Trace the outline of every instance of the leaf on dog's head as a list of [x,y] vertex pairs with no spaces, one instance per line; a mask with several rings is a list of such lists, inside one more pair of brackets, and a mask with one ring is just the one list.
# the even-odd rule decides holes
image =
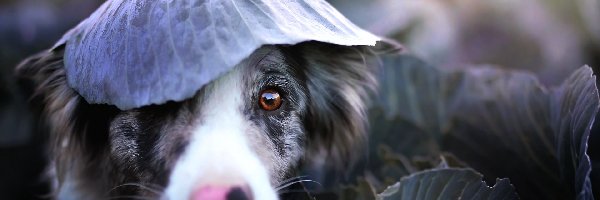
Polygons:
[[482,175],[470,169],[445,168],[443,169],[435,169],[418,172],[402,178],[399,182],[389,187],[377,196],[379,200],[401,200],[418,199],[422,200],[435,199],[487,199],[491,200],[518,199],[518,196],[508,179],[498,179],[493,187],[488,187],[482,179]]
[[88,18],[62,38],[56,45],[66,44],[65,63],[69,85],[82,95],[90,103],[101,103],[112,104],[122,109],[127,109],[152,104],[159,104],[171,100],[182,100],[190,97],[204,85],[226,72],[244,59],[260,46],[270,44],[294,44],[306,41],[318,41],[341,45],[375,45],[379,38],[355,26],[324,0],[295,0],[282,2],[275,0],[158,0],[154,1],[134,0],[109,0]]

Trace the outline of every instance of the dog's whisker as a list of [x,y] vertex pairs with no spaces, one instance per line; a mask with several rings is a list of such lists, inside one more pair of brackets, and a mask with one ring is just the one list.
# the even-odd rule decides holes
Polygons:
[[318,184],[318,185],[322,186],[322,184],[316,181],[308,179],[300,179],[302,180],[297,180],[280,186],[275,188],[276,191],[280,191],[280,190],[288,187],[294,184],[299,183],[309,182]]
[[111,192],[119,188],[127,186],[134,186],[139,188],[142,189],[149,191],[155,194],[161,194],[160,189],[161,187],[157,185],[146,185],[138,183],[126,183],[116,186],[110,190]]
[[289,178],[282,181],[280,182],[282,183],[279,183],[278,187],[286,184],[292,181],[298,180],[301,179],[309,177],[307,176],[297,176],[295,177]]

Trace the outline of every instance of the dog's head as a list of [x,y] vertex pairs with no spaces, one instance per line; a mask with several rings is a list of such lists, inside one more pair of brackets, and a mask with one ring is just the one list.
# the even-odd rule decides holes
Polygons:
[[366,47],[347,47],[315,42],[307,42],[296,45],[263,46],[229,72],[200,89],[194,97],[180,102],[171,102],[128,110],[120,110],[113,106],[89,104],[67,85],[65,72],[62,61],[63,52],[61,48],[34,56],[22,63],[17,70],[19,77],[32,90],[32,103],[39,107],[50,129],[52,157],[58,181],[56,194],[80,198],[94,197],[101,198],[127,195],[157,197],[165,199],[195,199],[247,197],[247,199],[277,199],[277,192],[296,171],[299,166],[317,159],[346,167],[353,159],[353,152],[358,151],[365,138],[365,97],[375,86],[374,67],[369,64],[373,53]]

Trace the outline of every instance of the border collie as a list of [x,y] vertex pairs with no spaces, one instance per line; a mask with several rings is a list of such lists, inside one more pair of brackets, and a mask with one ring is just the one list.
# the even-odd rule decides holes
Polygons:
[[260,48],[230,71],[199,90],[192,98],[179,102],[170,102],[122,111],[111,105],[90,104],[67,85],[63,62],[64,46],[30,57],[18,66],[17,74],[21,82],[31,93],[31,103],[40,113],[49,131],[50,168],[55,190],[53,197],[59,199],[102,199],[123,198],[146,199],[246,199],[267,200],[280,198],[279,194],[291,183],[300,166],[324,162],[329,166],[333,165],[340,169],[348,167],[366,140],[365,102],[368,94],[376,88],[375,71],[377,67],[369,63],[374,54],[370,47],[358,46],[341,46],[317,42],[306,42],[295,45],[268,45]]

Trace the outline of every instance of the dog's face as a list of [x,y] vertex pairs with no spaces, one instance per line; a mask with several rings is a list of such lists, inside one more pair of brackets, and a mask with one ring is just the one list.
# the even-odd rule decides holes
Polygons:
[[[122,111],[110,106],[89,105],[66,86],[60,60],[41,57],[24,62],[19,68],[20,75],[37,84],[52,79],[55,84],[48,86],[38,86],[36,93],[44,106],[45,113],[54,132],[52,136],[54,157],[59,182],[57,187],[59,196],[75,194],[100,198],[128,195],[167,199],[278,199],[278,191],[288,178],[294,176],[298,166],[314,159],[329,159],[333,162],[342,164],[349,159],[353,149],[364,139],[364,98],[368,90],[374,86],[373,69],[366,65],[364,48],[341,47],[319,43],[307,43],[293,46],[266,46],[259,49],[229,72],[200,89],[194,97],[180,102],[171,102]],[[65,93],[74,95],[70,98],[64,98]]]
[[305,80],[298,65],[284,55],[282,51],[274,47],[267,47],[259,50],[231,71],[204,88],[194,97],[183,102],[174,102],[167,105],[151,106],[122,112],[111,122],[110,131],[111,155],[123,172],[144,183],[159,183],[166,186],[164,195],[170,199],[185,199],[191,196],[199,198],[209,192],[226,192],[232,188],[239,187],[257,199],[275,199],[276,195],[272,188],[281,180],[288,176],[303,154],[305,131],[303,120],[306,116],[308,103]]

